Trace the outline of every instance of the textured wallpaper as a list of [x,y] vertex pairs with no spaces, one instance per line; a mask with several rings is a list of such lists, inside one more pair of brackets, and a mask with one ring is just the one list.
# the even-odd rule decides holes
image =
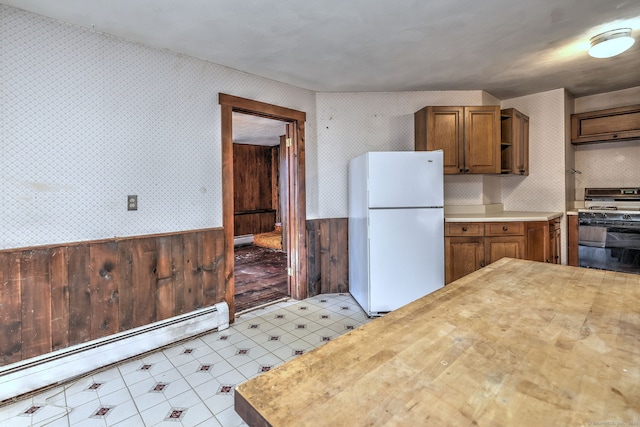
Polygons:
[[[547,212],[566,212],[567,173],[565,155],[566,137],[565,133],[566,125],[569,116],[566,110],[568,96],[564,88],[502,101],[501,108],[515,108],[530,117],[529,142],[529,176],[502,176],[502,201],[505,210],[513,210]],[[563,240],[562,255],[563,263],[566,263],[566,216],[561,223]]]
[[[414,149],[414,112],[428,105],[482,105],[486,95],[483,91],[435,91],[431,92],[369,93],[317,93],[317,125],[318,169],[323,173],[318,185],[319,217],[344,217],[348,216],[347,180],[348,160],[368,151],[405,151]],[[445,193],[445,204],[483,204],[483,182],[481,176],[447,177]]]
[[513,176],[502,176],[502,200],[505,210],[556,211],[565,211],[565,156],[564,152],[565,144],[565,92],[563,88],[551,91],[502,101],[502,108],[515,108],[530,117],[529,142],[529,177]]
[[[315,93],[167,51],[148,47],[0,5],[0,174],[1,222],[0,249],[222,226],[220,113],[218,91],[307,112],[306,139],[308,209],[313,217],[317,212]],[[138,195],[138,211],[126,211],[128,194]]]
[[586,145],[575,148],[576,169],[583,173],[576,175],[576,180],[575,196],[576,200],[584,200],[584,189],[591,187],[640,187],[640,146],[639,141],[618,142]]

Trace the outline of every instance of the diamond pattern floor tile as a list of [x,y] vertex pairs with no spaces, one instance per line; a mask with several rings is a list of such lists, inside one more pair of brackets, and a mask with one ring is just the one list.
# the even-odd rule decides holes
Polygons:
[[18,401],[0,408],[0,426],[20,427],[42,426],[52,427],[97,426],[103,427],[164,426],[240,427],[246,425],[233,409],[233,395],[235,386],[332,340],[370,320],[349,294],[328,294],[313,297],[303,301],[288,300],[241,314],[227,330],[204,335],[91,374],[64,385]]

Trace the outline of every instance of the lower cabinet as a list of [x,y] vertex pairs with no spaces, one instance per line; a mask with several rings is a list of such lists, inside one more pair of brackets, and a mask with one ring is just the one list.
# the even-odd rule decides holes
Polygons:
[[485,266],[485,252],[484,237],[445,237],[445,283],[447,284],[475,271]]
[[485,253],[486,263],[489,264],[494,262],[504,257],[507,257],[521,259],[525,258],[525,240],[524,236],[515,236],[511,237],[485,237]]
[[538,221],[536,222],[526,222],[527,259],[534,261],[544,262],[548,262],[550,250],[549,231],[549,221]]
[[534,260],[538,261],[558,263],[560,258],[560,219],[541,222],[501,222],[445,223],[445,284],[450,283],[464,276],[504,257]]
[[527,254],[525,259],[542,262],[560,264],[561,244],[561,238],[560,219],[558,218],[549,221],[527,222],[526,225]]

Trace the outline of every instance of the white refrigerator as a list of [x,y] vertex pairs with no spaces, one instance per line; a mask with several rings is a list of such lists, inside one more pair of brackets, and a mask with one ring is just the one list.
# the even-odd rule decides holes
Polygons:
[[369,316],[381,315],[407,304],[444,286],[443,151],[369,152],[350,160],[348,188],[349,198],[348,240],[349,254],[349,292]]

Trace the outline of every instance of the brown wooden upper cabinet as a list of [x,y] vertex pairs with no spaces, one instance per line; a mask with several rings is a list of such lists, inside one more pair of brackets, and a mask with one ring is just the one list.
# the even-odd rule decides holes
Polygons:
[[415,134],[415,151],[429,151],[442,149],[444,153],[444,174],[501,174],[500,113],[499,106],[472,106],[456,107],[428,106],[416,112],[414,116]]
[[629,140],[640,139],[640,104],[631,106],[601,110],[576,114],[571,115],[571,140],[572,144],[577,144],[603,142],[611,142],[621,140]]
[[501,110],[501,173],[507,174],[529,175],[529,117],[514,108]]

